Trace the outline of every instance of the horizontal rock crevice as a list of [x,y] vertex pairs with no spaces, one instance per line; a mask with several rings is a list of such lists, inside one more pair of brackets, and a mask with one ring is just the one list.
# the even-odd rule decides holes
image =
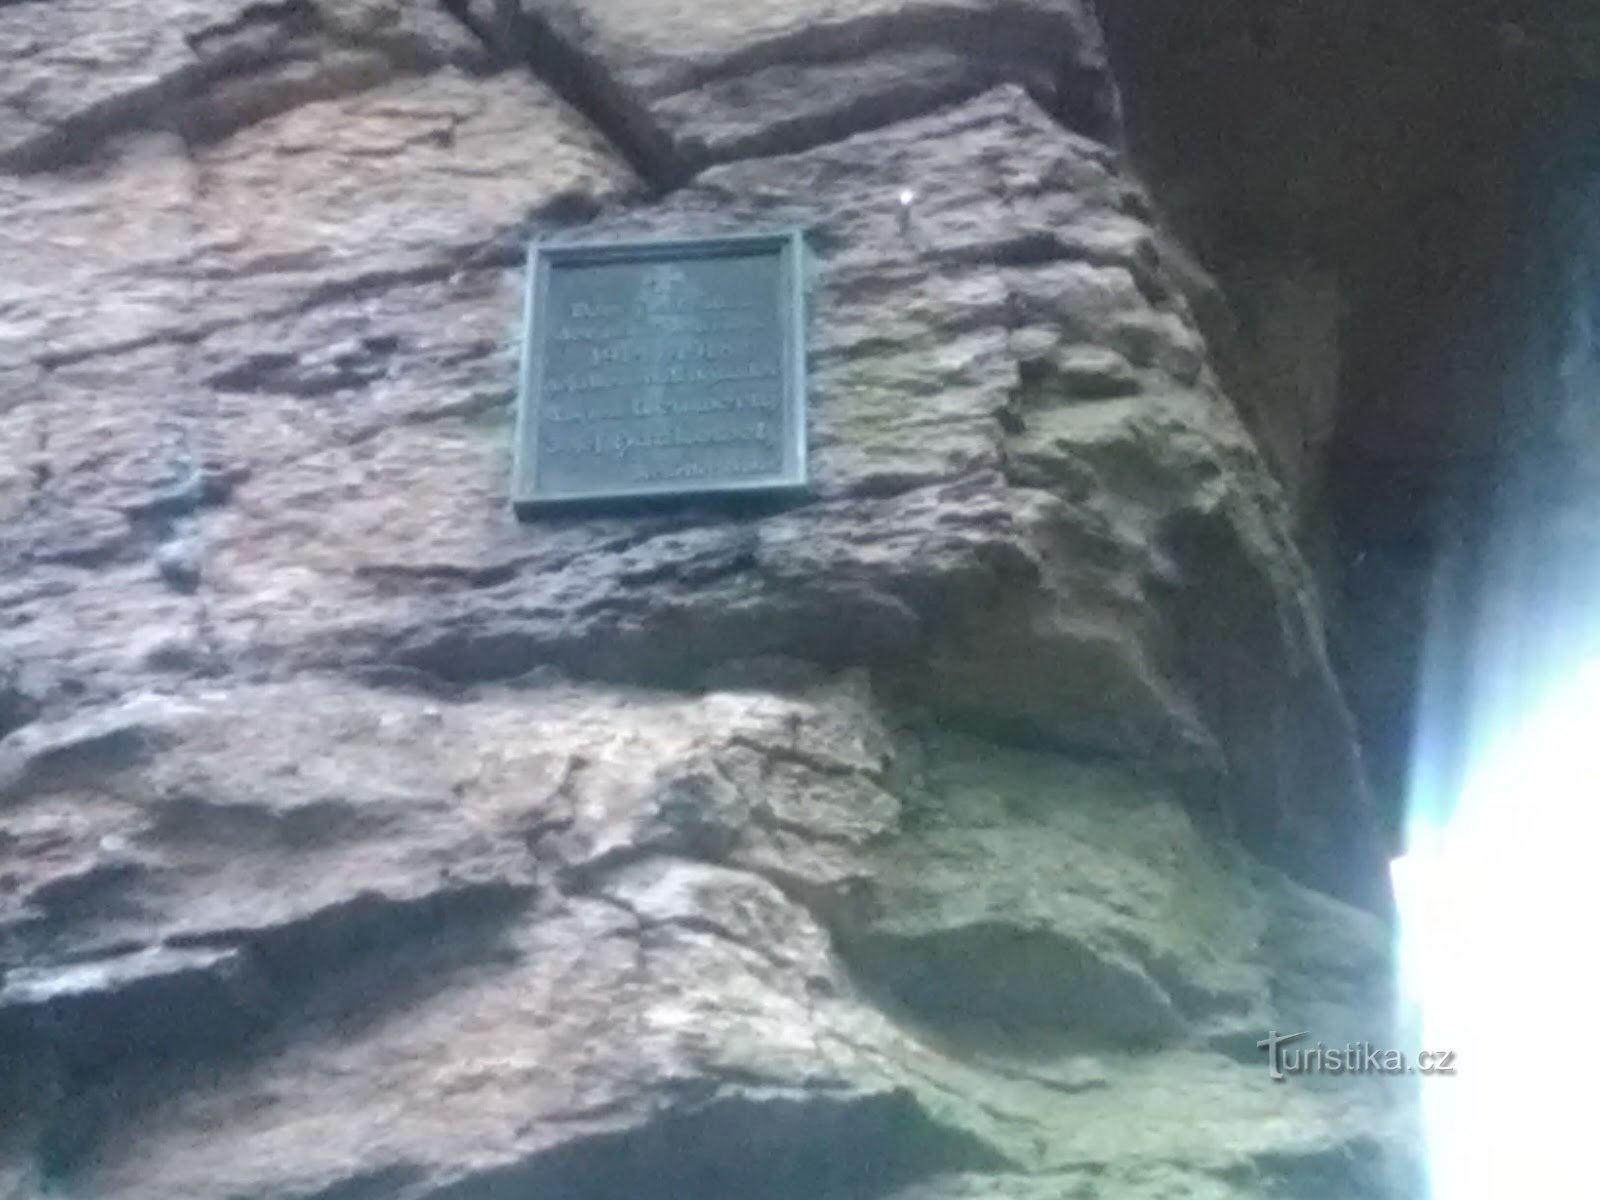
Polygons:
[[[0,815],[0,835],[53,839],[59,856],[84,812],[132,805],[145,821],[117,835],[162,870],[119,875],[111,885],[130,903],[99,914],[102,943],[135,913],[165,949],[70,957],[40,942],[6,971],[2,995],[9,1043],[51,1060],[56,1100],[37,1090],[18,1115],[37,1140],[23,1159],[73,1190],[141,1197],[228,1167],[232,1187],[277,1161],[265,1148],[293,1138],[292,1195],[356,1193],[382,1182],[402,1196],[491,1195],[512,1185],[605,1200],[619,1188],[796,1186],[833,1198],[882,1194],[948,1172],[1127,1168],[1126,1126],[1110,1141],[1074,1140],[1092,1106],[1133,1106],[1170,1092],[1173,1073],[1241,1102],[1260,1064],[1209,1050],[1224,1032],[1257,1022],[1380,1020],[1382,925],[1261,869],[1245,870],[1170,792],[1109,762],[1093,764],[892,719],[858,676],[811,681],[782,693],[732,689],[698,697],[549,682],[530,689],[467,688],[449,700],[358,687],[328,676],[276,685],[211,685],[133,706],[145,725],[166,730],[154,757],[105,761],[70,778],[33,773]],[[300,1121],[398,1122],[410,1133],[356,1158],[336,1140],[303,1142]],[[67,873],[119,856],[116,844],[79,842],[76,857],[40,858],[36,870]],[[1219,1177],[1246,1167],[1221,1155],[1182,1169]],[[61,932],[95,935],[95,917],[80,912]],[[304,753],[333,736],[343,749],[337,761]],[[1301,1143],[1259,1142],[1292,1163]],[[468,1163],[452,1139],[483,1139]],[[85,724],[118,725],[117,706]]]

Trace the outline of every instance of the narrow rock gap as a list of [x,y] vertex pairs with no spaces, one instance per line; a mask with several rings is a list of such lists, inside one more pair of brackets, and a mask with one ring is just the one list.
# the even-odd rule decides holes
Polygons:
[[279,1053],[286,1039],[347,1038],[361,1028],[449,986],[460,974],[503,960],[506,925],[536,899],[532,888],[512,883],[486,883],[406,901],[362,893],[347,903],[274,928],[177,937],[142,953],[170,956],[181,969],[86,990],[40,987],[37,998],[7,993],[0,1008],[0,1063],[6,1073],[36,1081],[29,1094],[17,1099],[18,1116],[36,1124],[34,1153],[43,1177],[69,1181],[106,1140],[125,1131],[123,1109],[130,1103],[149,1104],[204,1082],[219,1061],[236,1069]]
[[[957,5],[919,4],[889,14],[878,13],[809,26],[755,43],[715,62],[683,70],[657,99],[665,103],[698,89],[745,82],[763,72],[839,66],[880,56],[950,56],[948,66],[962,73],[942,82],[924,82],[922,90],[898,99],[881,93],[864,95],[854,109],[812,115],[786,134],[766,137],[741,150],[725,148],[713,157],[720,163],[742,158],[790,154],[925,115],[1009,82],[1021,85],[1042,108],[1067,130],[1113,147],[1119,141],[1117,104],[1097,30],[1077,16],[1003,1],[981,14]],[[941,64],[930,61],[923,69],[936,70]]]
[[439,0],[442,9],[480,40],[491,53],[522,64],[588,121],[658,196],[675,190],[694,174],[691,165],[683,160],[638,97],[631,94],[602,61],[582,47],[577,36],[537,7],[514,0],[495,0],[489,16],[478,13],[470,0]]
[[258,69],[274,60],[256,49],[233,54],[221,55],[210,63],[197,63],[168,77],[85,108],[58,124],[0,154],[0,172],[19,174],[43,173],[70,168],[91,160],[108,142],[123,134],[166,125],[175,104],[198,89],[238,71]]
[[[452,65],[468,70],[483,69],[483,56],[433,44],[422,37],[352,25],[310,0],[284,0],[280,3],[242,4],[231,19],[182,34],[193,61],[164,76],[91,105],[0,154],[0,172],[31,174],[65,170],[91,161],[120,136],[141,131],[171,130],[198,144],[210,143],[304,105],[368,90],[403,75],[422,74]],[[278,69],[309,64],[318,68],[301,77]],[[44,0],[4,0],[12,5]]]
[[[336,71],[274,89],[268,80],[255,80],[275,67],[307,57],[312,48],[298,43],[308,35],[337,41],[314,5],[305,0],[290,0],[281,5],[251,5],[234,22],[199,30],[184,38],[194,56],[193,61],[165,76],[89,106],[0,155],[0,171],[21,174],[54,172],[90,162],[118,137],[143,130],[175,130],[189,137],[204,128],[216,137],[312,100],[328,98],[377,83],[371,72],[346,76]],[[251,103],[234,103],[231,121],[202,115],[204,106],[196,103],[220,86],[249,80],[265,90]],[[215,49],[202,49],[215,41]]]
[[508,1165],[475,1171],[455,1185],[427,1191],[427,1200],[476,1200],[491,1196],[536,1196],[543,1200],[744,1200],[869,1200],[912,1182],[945,1172],[1002,1170],[1016,1167],[974,1136],[936,1121],[905,1088],[861,1096],[796,1095],[758,1090],[754,1096],[710,1097],[696,1104],[681,1101],[663,1117],[624,1132],[590,1134]]

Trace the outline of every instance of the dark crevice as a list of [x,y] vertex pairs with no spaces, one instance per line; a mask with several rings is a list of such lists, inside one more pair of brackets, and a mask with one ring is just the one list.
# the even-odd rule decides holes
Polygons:
[[[210,80],[205,94],[175,106],[169,117],[170,127],[193,148],[219,142],[237,132],[304,105],[337,98],[372,89],[395,78],[394,64],[373,58],[356,58],[319,64],[312,78],[279,77],[267,71],[253,77],[231,74]],[[311,56],[285,56],[274,61],[273,65],[316,60]]]
[[1046,266],[1067,262],[1079,262],[1097,266],[1118,267],[1134,273],[1134,263],[1123,253],[1098,249],[1073,240],[1070,235],[1039,231],[1020,234],[943,250],[928,256],[929,260],[942,266],[955,267],[1021,268]]
[[[430,71],[452,63],[467,69],[482,65],[481,60],[440,47],[419,36],[347,29],[326,15],[310,0],[246,5],[233,19],[184,35],[195,61],[155,81],[93,104],[0,155],[0,170],[21,174],[60,170],[89,162],[117,137],[140,130],[168,130],[193,143],[210,142],[304,104],[367,90],[402,74]],[[273,69],[298,64],[315,64],[309,77],[278,76]]]
[[75,365],[90,360],[137,352],[154,346],[169,345],[179,346],[197,343],[217,332],[244,324],[266,314],[259,314],[250,318],[233,321],[220,321],[196,328],[162,331],[88,347],[82,347],[70,350],[42,353],[34,361],[36,365],[46,370]]
[[167,730],[132,718],[107,722],[87,723],[54,735],[42,730],[31,745],[16,744],[0,762],[0,802],[12,801],[54,789],[66,788],[102,775],[142,765],[171,744],[172,734]]
[[975,59],[1036,59],[1043,63],[1057,62],[1060,43],[1081,38],[1088,32],[1082,27],[1067,29],[1058,14],[1046,14],[1035,6],[1001,3],[977,13],[967,7],[922,5],[889,15],[873,14],[828,24],[812,24],[733,52],[710,64],[686,67],[668,86],[672,95],[738,76],[746,76],[771,67],[853,64],[881,51],[927,47],[958,50]]
[[655,123],[642,99],[632,94],[599,58],[583,48],[580,34],[544,11],[526,8],[515,0],[495,0],[491,15],[480,14],[469,0],[440,0],[442,8],[494,53],[525,66],[587,120],[656,194],[665,194],[684,184],[693,174],[691,166],[679,157],[666,134]]
[[[671,192],[709,165],[799,152],[918,117],[970,99],[1002,83],[1020,83],[1043,109],[1066,128],[1108,145],[1120,138],[1120,112],[1097,34],[1087,22],[1043,14],[1028,6],[1006,6],[1001,12],[976,14],[959,8],[919,8],[889,17],[877,15],[807,29],[761,42],[707,65],[685,68],[658,93],[645,98],[625,86],[600,58],[585,49],[577,16],[501,1],[482,14],[467,0],[441,0],[442,6],[496,55],[526,65],[601,132],[657,195]],[[751,107],[750,90],[774,93],[761,110],[794,114],[713,143],[673,137],[653,109],[670,110],[677,99],[694,90],[729,91],[710,106],[731,111]],[[859,83],[838,89],[816,73],[849,66],[858,71],[864,60],[868,67],[890,63],[884,87],[856,94]],[[805,111],[807,103],[841,89],[846,99],[817,111]]]
[[749,1200],[868,1200],[928,1175],[959,1170],[1002,1170],[1013,1166],[995,1150],[960,1130],[936,1123],[906,1089],[863,1095],[821,1093],[781,1096],[714,1096],[695,1104],[678,1099],[673,1114],[633,1129],[579,1139],[512,1165],[476,1173],[457,1184],[425,1193],[426,1200],[488,1200],[492,1197],[536,1196],[543,1200]]
[[993,1022],[1016,1031],[1057,1037],[1083,1045],[1154,1046],[1176,1039],[1187,1025],[1168,993],[1134,961],[1123,961],[1061,931],[992,919],[909,934],[865,927],[836,929],[836,945],[860,983],[891,996],[917,1018],[938,1028]]
[[397,1164],[360,1172],[313,1193],[303,1195],[300,1200],[391,1200],[425,1194],[425,1174],[421,1169],[409,1164]]
[[45,131],[0,154],[0,171],[22,174],[59,170],[88,162],[113,138],[143,129],[172,129],[174,112],[193,95],[228,77],[259,70],[279,60],[278,52],[253,47],[218,54],[215,58],[189,66],[146,86],[110,98],[83,109]]
[[[1493,497],[1508,463],[1558,390],[1527,374],[1561,317],[1545,306],[1562,291],[1560,259],[1576,253],[1577,237],[1554,229],[1559,198],[1589,173],[1600,68],[1595,5],[1583,0],[1351,0],[1343,6],[1268,4],[1211,8],[1180,0],[1105,0],[1099,5],[1127,105],[1131,152],[1183,242],[1217,274],[1206,330],[1218,376],[1299,509],[1299,541],[1320,575],[1333,658],[1353,709],[1387,835],[1398,840],[1416,768],[1423,669],[1467,672],[1467,662],[1443,663],[1461,652],[1477,615],[1435,611],[1446,596],[1469,608],[1479,568],[1470,564],[1494,526]],[[1464,673],[1438,682],[1448,708],[1471,702]],[[1440,741],[1466,732],[1428,729],[1430,765],[1442,760]],[[1463,712],[1433,717],[1455,727]],[[1442,779],[1428,789],[1455,794]]]
[[[266,930],[214,930],[170,939],[160,948],[130,947],[127,956],[161,964],[158,969],[111,974],[98,986],[52,985],[45,967],[30,990],[11,987],[0,993],[0,1077],[13,1072],[41,1082],[19,1105],[38,1124],[36,1156],[46,1176],[66,1178],[91,1159],[104,1138],[119,1131],[126,1111],[139,1110],[214,1073],[215,1063],[271,1055],[286,1041],[322,1036],[349,1038],[394,1010],[448,985],[462,970],[503,959],[505,923],[534,899],[533,887],[506,881],[459,885],[410,900],[368,894]],[[121,970],[118,958],[105,956],[75,968],[92,976]]]
[[283,0],[277,3],[262,2],[248,4],[232,19],[185,35],[185,43],[198,54],[207,42],[232,37],[253,27],[268,26],[297,31],[307,31],[320,27],[321,23],[316,7],[310,0]]
[[[876,14],[825,25],[811,25],[735,52],[711,64],[686,68],[668,85],[671,96],[776,70],[792,72],[818,67],[845,66],[855,69],[875,57],[936,56],[944,61],[932,67],[958,73],[929,89],[915,111],[881,97],[861,101],[854,123],[839,116],[830,121],[838,138],[934,110],[1008,81],[1022,85],[1066,128],[1108,144],[1117,139],[1119,119],[1117,102],[1098,33],[1089,22],[1063,13],[1046,13],[1031,5],[1002,3],[978,13],[964,7],[917,6],[888,15]],[[765,149],[763,153],[789,153],[805,147],[788,144]]]
[[314,985],[321,975],[369,955],[394,950],[418,940],[436,940],[446,930],[485,922],[496,923],[527,906],[538,894],[532,886],[503,880],[443,884],[440,889],[414,898],[397,898],[367,891],[301,919],[263,930],[212,930],[169,938],[167,944],[176,947],[245,947],[278,993],[297,994]]
[[477,568],[469,568],[446,564],[379,564],[356,566],[354,576],[395,592],[421,590],[477,590],[499,586],[516,578],[522,564],[517,562],[505,562]]
[[[830,95],[836,85],[828,79],[789,80],[775,95],[762,97],[757,106],[764,112],[789,112],[789,116],[762,121],[747,133],[726,136],[710,144],[694,141],[682,151],[702,167],[751,159],[796,154],[910,121],[968,102],[997,87],[1021,81],[1020,85],[1039,109],[1074,134],[1097,126],[1064,114],[1056,98],[1056,86],[1042,72],[1018,71],[1012,63],[975,63],[950,50],[939,61],[915,65],[904,61],[897,80],[878,91],[845,96],[834,105],[806,112],[804,101],[818,95]],[[759,77],[712,85],[747,94]],[[752,102],[731,97],[724,103],[731,108],[746,107]],[[917,52],[882,55],[882,60],[914,58]],[[1112,129],[1102,129],[1094,136],[1107,142],[1115,135]]]
[[191,515],[205,508],[218,507],[228,502],[238,484],[248,478],[249,470],[243,467],[228,467],[206,462],[189,471],[185,477],[170,486],[121,507],[123,513],[136,528],[152,523],[159,523],[158,536],[164,536],[168,531],[166,523],[178,518]]
[[796,747],[785,747],[762,741],[748,735],[734,734],[728,740],[728,746],[749,750],[765,763],[781,763],[796,766],[829,778],[863,778],[875,782],[881,782],[881,772],[875,772],[808,752]]
[[0,658],[0,739],[37,719],[42,710],[42,705],[23,680],[21,672],[4,660]]
[[703,165],[723,164],[748,159],[794,154],[842,141],[852,136],[904,122],[965,102],[987,90],[998,80],[916,78],[883,92],[854,97],[835,107],[816,112],[801,112],[786,118],[764,122],[752,133],[698,148]]
[[385,376],[389,369],[385,354],[372,352],[364,347],[333,354],[330,361],[303,363],[299,355],[275,351],[252,354],[239,363],[211,375],[203,381],[215,391],[256,394],[265,393],[303,398],[311,398],[364,387]]

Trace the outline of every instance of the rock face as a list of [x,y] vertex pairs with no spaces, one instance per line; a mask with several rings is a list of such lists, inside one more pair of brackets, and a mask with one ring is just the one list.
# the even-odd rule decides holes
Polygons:
[[[1076,0],[743,0],[729,5],[587,0],[548,5],[347,3],[84,4],[0,6],[0,239],[0,1007],[0,1194],[121,1197],[473,1200],[489,1197],[1333,1197],[1407,1195],[1405,1089],[1377,1077],[1271,1082],[1256,1043],[1270,1028],[1382,1043],[1389,1019],[1385,879],[1352,729],[1325,656],[1319,594],[1294,539],[1291,505],[1216,378],[1189,303],[1188,269],[1120,155],[1119,103],[1092,18]],[[810,248],[812,495],[780,511],[715,509],[515,522],[506,506],[521,248],[527,239],[711,233],[799,226]]]
[[1438,642],[1439,563],[1490,537],[1506,469],[1561,377],[1545,364],[1529,369],[1530,351],[1566,321],[1567,263],[1580,243],[1562,212],[1593,172],[1594,114],[1600,106],[1600,11],[1585,0],[1242,0],[1203,5],[1184,0],[1107,0],[1099,6],[1123,95],[1129,151],[1187,249],[1216,276],[1192,289],[1217,371],[1289,495],[1301,540],[1327,595],[1329,638],[1385,821],[1398,828],[1408,801],[1414,744],[1433,735],[1415,725],[1425,644]]

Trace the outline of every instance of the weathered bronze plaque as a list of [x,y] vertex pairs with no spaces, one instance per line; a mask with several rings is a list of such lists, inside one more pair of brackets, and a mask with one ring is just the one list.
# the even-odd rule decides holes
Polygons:
[[519,515],[578,502],[796,489],[806,484],[802,243],[798,232],[630,244],[536,245],[530,250],[513,500]]

